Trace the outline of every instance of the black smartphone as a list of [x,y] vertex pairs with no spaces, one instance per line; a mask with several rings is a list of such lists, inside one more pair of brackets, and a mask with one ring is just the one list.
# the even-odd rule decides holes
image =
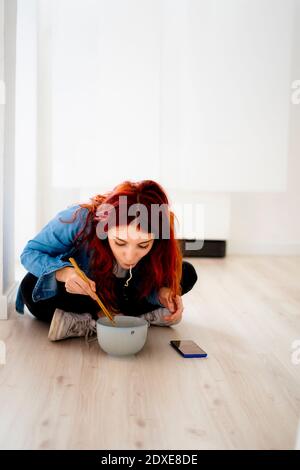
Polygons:
[[207,353],[197,345],[194,341],[190,340],[171,340],[170,343],[183,357],[200,357],[202,358],[207,357]]

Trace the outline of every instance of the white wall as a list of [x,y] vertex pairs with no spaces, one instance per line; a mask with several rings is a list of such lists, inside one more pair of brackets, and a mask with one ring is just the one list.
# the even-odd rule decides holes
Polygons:
[[37,228],[37,193],[36,189],[37,181],[37,109],[37,69],[36,65],[37,45],[37,0],[18,0],[17,27],[16,66],[16,127],[15,170],[15,251],[18,260],[20,252]]
[[4,197],[4,138],[5,116],[5,88],[4,65],[4,0],[0,0],[0,75],[1,91],[0,114],[0,318],[6,317],[6,300],[3,294],[3,243],[4,221],[3,215]]
[[0,104],[0,170],[1,174],[0,189],[1,196],[0,197],[0,318],[7,318],[7,312],[8,298],[15,286],[14,263],[14,163],[15,141],[15,68],[16,46],[16,24],[17,0],[0,0],[0,80],[4,81],[5,95],[5,100],[4,104]]
[[[299,104],[290,103],[288,165],[287,178],[287,190],[280,192],[256,193],[240,192],[231,194],[231,213],[230,236],[228,244],[228,254],[300,254],[300,91],[297,95]],[[291,94],[295,92],[292,88],[292,83],[296,80],[300,80],[300,1],[296,0],[295,4],[294,29],[291,72],[292,81],[290,90]]]
[[[159,67],[155,59],[159,46],[157,41],[150,42],[152,32],[156,38],[157,28],[163,28],[160,71],[162,78],[159,101],[151,98],[151,118],[147,125],[148,137],[136,141],[153,153],[158,147],[149,132],[161,124],[159,153],[163,158],[160,169],[165,176],[174,167],[177,173],[173,183],[158,177],[169,193],[172,202],[191,202],[204,205],[205,221],[197,235],[210,239],[228,239],[228,253],[299,253],[300,230],[298,219],[299,197],[298,185],[299,165],[299,105],[290,105],[290,122],[288,118],[290,87],[292,80],[299,78],[299,36],[292,38],[289,26],[291,8],[296,4],[299,23],[299,0],[284,3],[280,0],[257,2],[247,1],[245,12],[239,2],[231,1],[231,10],[216,10],[217,1],[208,3],[191,0],[185,2],[165,0],[161,17],[157,16],[160,3],[152,2],[152,15],[146,17],[147,33],[144,39],[152,52],[151,67]],[[118,52],[118,39],[133,37],[139,31],[137,21],[132,31],[124,26],[119,35],[110,34],[106,24],[101,35],[96,26],[103,16],[89,18],[88,7],[102,8],[113,26],[124,18],[120,13],[115,16],[106,2],[89,0],[81,20],[80,15],[81,1],[39,0],[38,29],[37,154],[38,174],[36,208],[38,230],[56,212],[67,205],[85,199],[94,194],[110,188],[121,180],[111,181],[117,164],[111,157],[105,165],[102,159],[103,151],[99,153],[99,168],[95,164],[95,154],[90,162],[90,151],[99,151],[98,144],[94,146],[99,122],[105,124],[119,139],[123,119],[117,120],[119,127],[114,129],[114,113],[107,115],[100,105],[114,103],[113,109],[119,110],[118,80],[112,81],[112,77],[119,77],[129,85],[136,52],[131,42],[127,42],[127,61]],[[191,70],[197,50],[185,55],[190,46],[203,48],[203,42],[199,41],[199,20],[205,39],[216,37],[209,50],[222,46],[225,63],[217,63],[219,72],[229,63],[233,66],[237,59],[242,60],[243,68],[232,70],[226,76],[226,87],[218,72],[209,96],[216,90],[209,122],[213,123],[217,103],[223,102],[222,119],[226,122],[226,110],[230,110],[230,97],[234,97],[234,109],[240,113],[252,109],[250,124],[257,123],[259,105],[263,105],[262,121],[258,121],[262,139],[266,146],[265,161],[256,160],[258,176],[256,181],[251,160],[251,184],[247,184],[247,165],[238,163],[229,158],[231,168],[237,169],[236,173],[225,170],[227,157],[218,161],[194,160],[192,171],[200,186],[189,185],[184,158],[180,158],[181,135],[176,130],[183,129],[188,143],[191,114],[187,105],[193,105],[193,95],[199,88],[188,87],[189,77],[183,74]],[[95,68],[105,86],[100,94],[102,101],[89,101],[89,90],[86,84]],[[112,138],[115,149],[122,148],[122,142],[105,132],[105,139],[100,139],[102,149],[108,150]],[[247,103],[243,103],[242,98],[253,80],[253,87],[261,93],[251,109],[251,89],[247,95]],[[77,25],[89,24],[90,32],[83,43],[78,43]],[[134,91],[129,86],[121,102],[124,118]],[[132,1],[126,15],[137,15],[142,4]],[[157,75],[152,71],[149,88],[156,98]],[[227,39],[226,45],[222,45],[221,37],[214,28],[216,19]],[[94,135],[85,119],[90,110],[94,113]],[[122,178],[138,179],[131,162],[130,172],[121,172]],[[192,114],[195,123],[200,123],[197,108],[201,101],[199,97]],[[267,42],[264,42],[264,17],[269,20]],[[239,136],[239,145],[250,145],[246,134]],[[157,153],[149,163],[150,168],[157,172]],[[191,76],[195,81],[201,71],[197,65]],[[136,122],[131,115],[126,126],[135,128]],[[97,66],[91,58],[98,53],[101,60]],[[52,140],[59,130],[61,136],[60,143]],[[204,75],[201,83],[209,84],[209,75]],[[125,153],[114,152],[128,157],[131,149],[127,146]],[[158,103],[161,107],[160,117],[154,122],[157,115]],[[250,8],[251,15],[249,21],[244,17]],[[243,51],[247,52],[251,65],[243,56]],[[96,90],[97,74],[91,84]],[[70,129],[70,118],[74,119],[75,127]],[[277,131],[281,121],[283,126],[280,136]],[[127,71],[127,83],[120,70]],[[235,80],[242,79],[240,83],[236,81],[230,85],[230,76]],[[103,41],[112,48],[103,50]],[[172,16],[168,16],[168,9],[172,3]],[[182,175],[184,183],[184,189],[178,180]],[[62,111],[66,113],[64,120],[59,120]],[[68,15],[68,7],[72,3],[72,14]],[[259,32],[256,43],[250,40]],[[236,120],[231,112],[231,127]],[[201,23],[201,18],[208,18],[210,22]],[[244,131],[247,126],[247,119],[242,122]],[[147,138],[155,146],[148,148]],[[279,46],[272,49],[273,39]],[[197,136],[195,125],[192,130],[193,136]],[[141,176],[153,177],[148,171]],[[53,100],[53,78],[55,85],[55,95]],[[272,150],[280,148],[275,157]],[[268,51],[273,51],[275,56],[268,56]],[[111,81],[115,88],[107,89]],[[212,69],[201,68],[209,74]],[[264,43],[264,48],[260,50],[260,41]],[[60,52],[54,59],[53,51]],[[209,102],[208,97],[202,94],[202,98]],[[252,47],[260,54],[253,54]],[[293,40],[293,52],[289,47]],[[231,93],[225,93],[228,85]],[[141,97],[145,93],[138,88]],[[137,110],[142,109],[136,101]],[[247,23],[250,29],[242,28]],[[237,11],[232,7],[239,4]],[[230,25],[235,28],[232,34]],[[268,14],[272,10],[272,19]]]

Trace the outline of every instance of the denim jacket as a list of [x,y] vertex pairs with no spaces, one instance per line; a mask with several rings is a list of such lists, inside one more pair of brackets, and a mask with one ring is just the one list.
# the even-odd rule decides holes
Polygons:
[[[91,276],[89,266],[89,254],[86,249],[75,248],[74,243],[75,236],[83,226],[86,217],[88,213],[88,208],[82,208],[77,213],[76,219],[71,223],[64,223],[59,220],[68,221],[72,220],[74,212],[81,206],[73,205],[61,211],[52,219],[47,224],[34,238],[28,241],[20,257],[21,262],[27,271],[35,275],[38,279],[32,293],[32,298],[35,302],[53,297],[57,294],[57,283],[55,272],[64,267],[73,265],[69,261],[69,257],[73,257],[89,278]],[[15,305],[17,313],[24,314],[24,303],[20,287],[18,287]],[[154,305],[158,305],[162,306],[158,300],[158,292],[153,290],[146,299]],[[133,276],[132,281],[133,285],[137,282]]]

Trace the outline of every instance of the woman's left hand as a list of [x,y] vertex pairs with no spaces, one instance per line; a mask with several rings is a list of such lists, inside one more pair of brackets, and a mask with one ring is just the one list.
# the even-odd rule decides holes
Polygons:
[[171,314],[164,317],[168,325],[177,323],[181,321],[182,317],[182,313],[184,309],[182,301],[181,296],[177,295],[173,298],[171,294],[171,289],[166,287],[162,287],[159,291],[158,297],[161,304],[169,310]]

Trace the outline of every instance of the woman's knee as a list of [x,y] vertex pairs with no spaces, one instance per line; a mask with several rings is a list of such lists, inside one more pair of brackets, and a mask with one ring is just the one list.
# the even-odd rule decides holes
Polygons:
[[32,301],[32,293],[38,279],[37,277],[32,274],[28,272],[22,280],[20,284],[20,287],[23,299],[25,304],[33,302]]
[[182,294],[184,294],[190,291],[198,280],[198,276],[196,271],[193,265],[187,261],[183,261],[182,264],[182,278],[181,280]]
[[53,299],[49,299],[36,302],[33,301],[32,297],[32,293],[37,282],[38,278],[30,273],[27,273],[23,279],[20,284],[21,292],[23,299],[24,303],[28,309],[31,314],[38,319],[44,321],[48,323],[51,322],[55,308],[53,301]]

